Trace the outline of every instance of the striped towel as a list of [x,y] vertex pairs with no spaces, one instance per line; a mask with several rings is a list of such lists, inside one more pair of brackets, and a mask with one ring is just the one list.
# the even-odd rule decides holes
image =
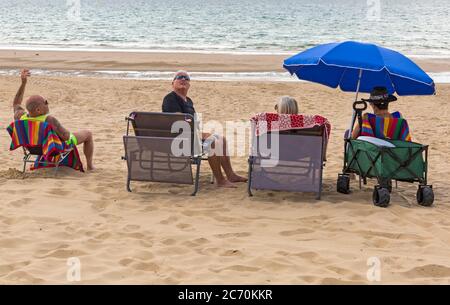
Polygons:
[[411,141],[411,137],[407,121],[403,118],[399,112],[391,113],[391,117],[382,117],[367,113],[363,115],[363,119],[361,132],[361,136],[368,136],[383,139]]
[[42,152],[42,155],[38,156],[34,164],[31,168],[31,170],[48,167],[53,167],[56,165],[50,164],[58,161],[61,157],[61,153],[70,151],[70,154],[63,161],[60,165],[70,167],[76,170],[84,171],[82,163],[76,146],[67,144],[61,140],[51,125],[45,122],[39,122],[19,120],[10,124],[7,130],[11,138],[10,150],[14,150],[20,147],[31,148],[41,148]]
[[312,115],[290,114],[266,113],[260,113],[251,118],[251,122],[256,123],[256,135],[260,135],[268,132],[275,131],[283,131],[295,129],[303,129],[312,128],[316,126],[325,126],[325,131],[327,139],[329,138],[331,131],[331,125],[329,121],[325,118],[319,115]]

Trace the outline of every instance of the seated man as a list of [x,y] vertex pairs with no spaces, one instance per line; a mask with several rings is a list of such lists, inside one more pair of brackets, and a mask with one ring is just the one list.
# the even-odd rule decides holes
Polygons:
[[389,103],[397,100],[396,96],[390,95],[385,87],[375,87],[372,91],[368,100],[362,100],[369,102],[373,110],[373,114],[365,113],[363,116],[362,129],[356,121],[356,125],[352,133],[352,138],[355,139],[361,136],[369,136],[384,139],[411,141],[409,130],[406,120],[404,120],[399,112],[390,113],[388,109],[389,107]]
[[88,130],[84,130],[72,133],[65,129],[57,119],[49,114],[49,108],[47,100],[41,96],[37,95],[30,96],[26,101],[27,114],[21,106],[25,90],[27,79],[30,75],[30,71],[25,69],[21,71],[21,78],[22,82],[15,97],[13,102],[14,120],[29,120],[33,121],[46,122],[52,126],[62,141],[66,141],[66,143],[76,145],[84,143],[84,153],[86,157],[88,171],[94,169],[93,161],[94,145],[92,133]]
[[[202,140],[211,141],[213,146],[218,146],[212,148],[218,148],[219,154],[209,155],[208,160],[215,178],[219,187],[236,187],[231,183],[238,182],[246,182],[247,179],[236,174],[232,168],[229,155],[227,157],[226,139],[217,135],[213,135],[206,133],[202,133]],[[192,100],[187,95],[190,85],[190,77],[186,71],[177,71],[172,82],[173,91],[164,97],[162,108],[162,112],[179,113],[187,113],[195,116],[195,111]],[[223,168],[227,178],[223,176],[221,168]]]

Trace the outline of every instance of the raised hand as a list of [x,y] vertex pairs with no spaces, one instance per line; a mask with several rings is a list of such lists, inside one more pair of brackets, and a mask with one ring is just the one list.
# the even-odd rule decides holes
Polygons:
[[27,80],[27,78],[31,76],[31,74],[29,70],[27,69],[22,69],[21,72],[21,79],[24,84]]

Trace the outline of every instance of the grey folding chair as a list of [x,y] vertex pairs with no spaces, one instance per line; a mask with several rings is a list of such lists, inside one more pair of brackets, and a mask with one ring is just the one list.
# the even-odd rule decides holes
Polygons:
[[[320,200],[322,189],[322,180],[324,163],[326,159],[326,148],[327,142],[324,125],[311,128],[291,130],[281,132],[273,136],[269,133],[257,136],[253,127],[252,136],[252,152],[249,158],[248,185],[248,195],[253,197],[252,190],[276,190],[300,192],[313,192],[317,194],[316,198]],[[267,156],[266,147],[270,149],[272,145],[276,145],[275,138],[279,142],[278,156]]]
[[[189,114],[142,112],[133,112],[126,118],[127,122],[127,132],[124,137],[125,157],[123,157],[127,162],[128,173],[127,182],[127,190],[131,192],[130,181],[140,181],[161,182],[183,184],[194,184],[194,192],[190,195],[195,196],[198,191],[199,185],[199,176],[202,157],[201,149],[198,144],[194,122],[194,117]],[[130,122],[134,131],[134,135],[130,135]],[[196,168],[194,177],[192,170],[192,164]]]

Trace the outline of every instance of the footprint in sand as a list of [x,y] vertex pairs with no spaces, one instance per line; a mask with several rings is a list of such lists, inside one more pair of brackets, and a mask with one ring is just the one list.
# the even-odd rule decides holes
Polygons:
[[9,202],[9,205],[16,207],[21,207],[25,205],[29,204],[32,199],[33,198],[29,198],[25,197],[27,198],[23,198],[19,200],[16,200]]
[[123,266],[127,266],[134,262],[135,260],[131,258],[124,258],[126,259],[121,259],[119,262],[120,265]]
[[236,220],[236,218],[227,217],[223,216],[213,216],[214,219],[220,222],[232,222]]
[[6,279],[15,283],[15,284],[20,283],[25,283],[29,284],[30,283],[35,284],[39,284],[44,283],[44,279],[37,278],[28,273],[24,271],[16,271],[9,274],[5,277]]
[[151,235],[138,232],[132,232],[130,233],[119,233],[119,237],[120,236],[128,238],[132,238],[140,240],[152,240],[152,239]]
[[103,200],[94,200],[90,201],[92,203],[91,208],[99,212],[104,211],[110,203]]
[[165,240],[161,241],[161,243],[167,246],[171,246],[176,244],[178,242],[174,239],[169,238],[167,239],[163,239]]
[[161,221],[160,224],[164,224],[166,225],[174,223],[179,220],[178,219],[178,218],[174,216],[170,216],[170,217],[166,219]]
[[158,209],[158,208],[153,206],[149,206],[141,210],[141,212],[150,212],[157,211]]
[[247,272],[256,272],[260,270],[261,270],[261,268],[248,266],[242,265],[234,265],[220,269],[215,270],[211,270],[217,273],[224,271],[228,271]]
[[208,239],[204,238],[198,238],[193,240],[184,242],[183,245],[190,248],[194,248],[205,245],[206,244],[210,242]]
[[38,252],[43,253],[45,252],[45,254],[35,254],[34,257],[39,258],[49,258],[47,257],[54,258],[61,258],[78,257],[86,255],[86,253],[80,250],[72,249],[74,250],[68,249],[55,249],[57,250],[52,250],[48,251],[42,250]]
[[169,188],[168,193],[175,195],[181,194],[183,191],[178,189],[170,189]]
[[217,234],[213,236],[223,239],[225,238],[242,237],[247,237],[253,235],[249,232],[239,232],[237,233],[233,233]]
[[157,272],[160,270],[160,266],[158,264],[151,262],[147,261],[143,261],[139,260],[141,259],[128,257],[128,258],[121,259],[119,262],[120,265],[126,267],[130,267],[136,270],[143,271]]
[[413,268],[407,271],[402,273],[404,275],[408,278],[410,279],[417,278],[449,278],[450,276],[450,267],[434,264],[428,264],[430,265],[426,265]]
[[183,223],[179,223],[181,224],[177,224],[176,227],[183,230],[187,229],[192,228],[192,225]]
[[62,197],[68,196],[72,192],[59,188],[52,188],[46,192],[49,193],[47,194],[59,196]]
[[220,256],[243,256],[243,253],[241,251],[234,249],[229,249],[231,250],[227,250],[221,253]]
[[110,222],[114,222],[112,223],[118,222],[123,219],[122,217],[110,214],[100,214],[100,216],[105,218],[106,219]]
[[29,265],[30,263],[30,261],[23,261],[25,262],[21,262],[5,265],[0,265],[0,276],[4,276],[16,270],[20,269]]
[[314,231],[309,229],[301,228],[295,230],[283,231],[279,233],[279,234],[283,236],[291,236],[300,234],[304,234],[313,233]]
[[123,230],[127,232],[130,232],[138,230],[141,228],[139,225],[125,225],[127,226],[123,227]]
[[109,232],[101,232],[97,234],[94,237],[95,239],[100,240],[105,240],[111,237],[113,235]]

